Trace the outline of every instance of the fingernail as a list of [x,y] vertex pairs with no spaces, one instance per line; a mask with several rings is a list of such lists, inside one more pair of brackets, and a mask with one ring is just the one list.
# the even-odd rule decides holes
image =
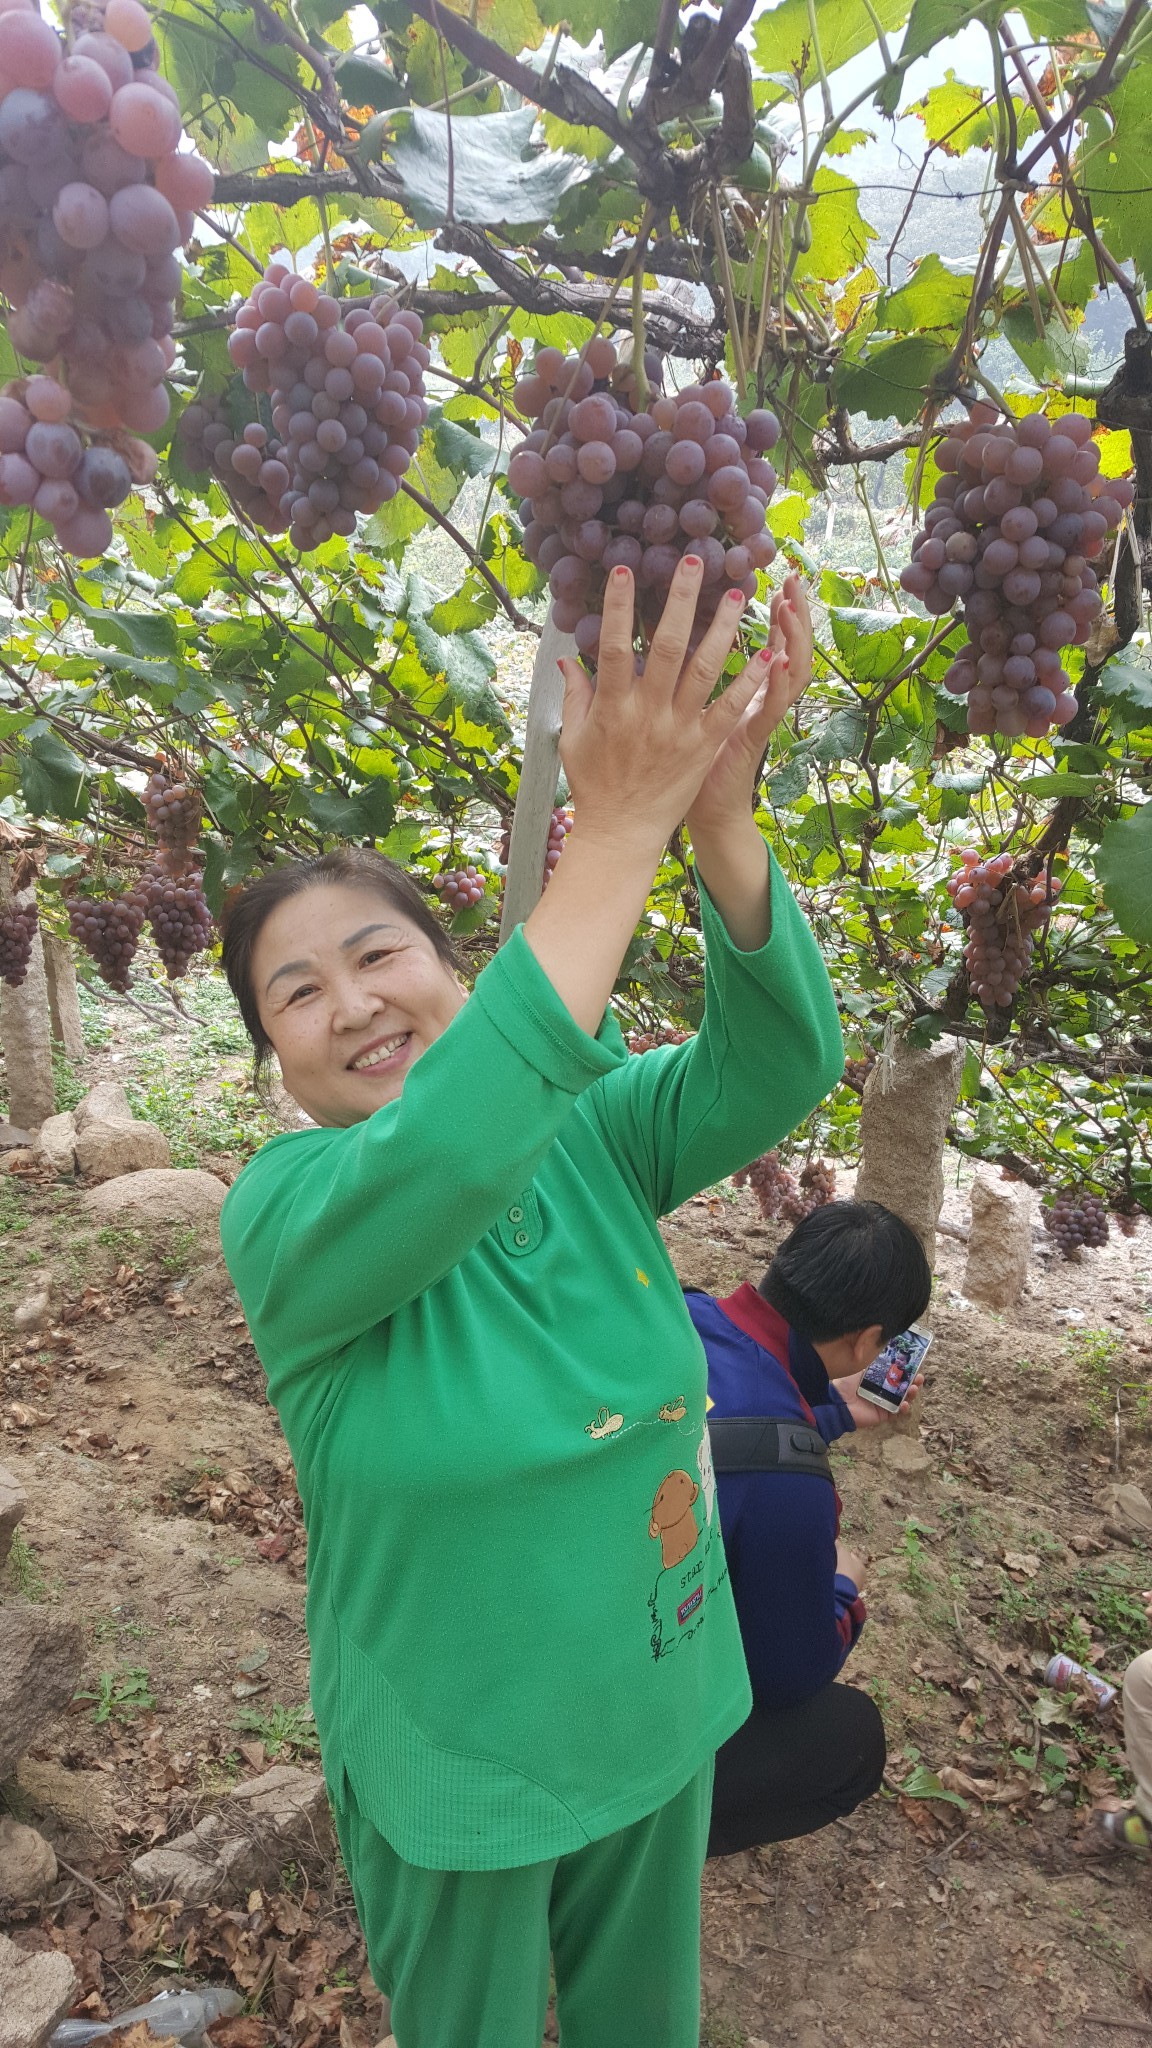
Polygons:
[[616,581],[623,581],[628,578],[629,572],[626,566],[621,565],[614,568],[613,575]]
[[744,596],[742,592],[734,589],[727,592],[728,601],[732,603],[742,605],[744,601]]
[[767,665],[771,663],[774,657],[774,650],[768,647],[763,647],[758,654],[758,659],[762,662]]
[[686,568],[694,571],[702,567],[702,559],[692,554],[688,554],[682,558],[683,566]]

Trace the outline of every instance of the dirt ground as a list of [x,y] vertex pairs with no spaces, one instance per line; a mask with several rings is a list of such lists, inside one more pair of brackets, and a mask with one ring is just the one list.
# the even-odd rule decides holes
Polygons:
[[[1106,1529],[1105,1490],[1116,1474],[1152,1490],[1152,1225],[1070,1265],[1051,1257],[1042,1237],[1021,1311],[993,1316],[963,1300],[964,1244],[941,1235],[928,1385],[915,1426],[930,1467],[910,1477],[887,1463],[879,1433],[836,1454],[847,1539],[871,1556],[870,1620],[848,1670],[881,1704],[891,1751],[885,1792],[850,1819],[810,1839],[709,1865],[704,1886],[705,2043],[711,2048],[840,2048],[840,2044],[1006,2048],[1152,2039],[1152,1935],[1147,1868],[1098,1856],[1084,1835],[1086,1805],[1125,1786],[1118,1720],[1044,1689],[1042,1667],[1053,1645],[1086,1651],[1113,1677],[1145,1642],[1136,1591],[1152,1582],[1152,1558]],[[96,1231],[73,1187],[0,1174],[0,1457],[26,1486],[30,1507],[6,1592],[55,1602],[85,1615],[89,1646],[82,1700],[43,1737],[5,1798],[51,1837],[62,1860],[60,1882],[44,1907],[9,1916],[7,1928],[24,1946],[64,1945],[80,1968],[85,2009],[100,2018],[185,1977],[238,1983],[258,2018],[231,2048],[369,2048],[380,2020],[342,1872],[289,1868],[276,1894],[253,1894],[242,1908],[187,1911],[133,1892],[131,1856],[187,1826],[230,1784],[275,1761],[314,1758],[303,1625],[303,1538],[290,1466],[238,1306],[212,1243],[184,1231]],[[748,1194],[725,1189],[691,1203],[667,1223],[667,1244],[682,1280],[721,1292],[764,1269],[774,1239]],[[45,1269],[57,1288],[50,1328],[29,1339],[12,1334],[11,1311]],[[967,1170],[957,1160],[943,1220],[963,1229]]]

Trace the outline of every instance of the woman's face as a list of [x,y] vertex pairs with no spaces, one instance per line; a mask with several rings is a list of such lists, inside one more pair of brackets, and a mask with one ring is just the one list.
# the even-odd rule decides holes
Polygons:
[[445,1029],[465,1001],[465,992],[423,933],[385,898],[368,888],[338,884],[311,886],[279,905],[262,926],[252,954],[253,983],[261,1021],[273,1045],[288,1093],[317,1124],[340,1127],[354,1125],[400,1094],[413,1063]]

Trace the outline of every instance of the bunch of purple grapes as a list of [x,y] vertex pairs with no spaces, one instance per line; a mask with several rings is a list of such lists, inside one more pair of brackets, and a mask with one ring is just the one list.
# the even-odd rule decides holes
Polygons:
[[630,1052],[637,1054],[644,1053],[662,1046],[684,1044],[694,1035],[666,1024],[652,1030],[644,1031],[636,1031],[628,1035],[627,1043]]
[[774,1149],[751,1162],[732,1177],[737,1188],[749,1187],[757,1200],[764,1221],[780,1220],[794,1225],[819,1207],[834,1200],[836,1195],[834,1171],[824,1160],[809,1160],[801,1170],[799,1181],[782,1165],[778,1150]]
[[149,822],[160,845],[170,849],[186,849],[194,844],[198,836],[202,813],[199,794],[175,763],[162,761],[148,778],[142,799]]
[[1052,1205],[1044,1210],[1044,1224],[1065,1259],[1077,1259],[1081,1248],[1100,1248],[1107,1242],[1109,1234],[1108,1216],[1101,1198],[1090,1192],[1066,1187],[1058,1191]]
[[787,1220],[798,1222],[818,1208],[836,1200],[835,1170],[824,1159],[813,1159],[806,1162],[800,1173],[798,1193],[794,1203],[785,1203],[780,1214]]
[[201,869],[197,863],[186,858],[171,871],[162,864],[147,870],[140,880],[138,890],[144,901],[154,943],[169,980],[182,978],[194,956],[210,947],[213,935],[212,921],[203,890]]
[[68,903],[69,924],[73,939],[89,954],[106,984],[120,993],[126,992],[130,983],[130,973],[148,906],[147,895],[142,887],[136,886],[123,894],[109,899],[75,896]]
[[978,849],[963,849],[961,867],[945,886],[956,908],[967,915],[969,934],[964,956],[972,989],[985,1010],[1010,1006],[1032,959],[1035,933],[1046,924],[1061,887],[1060,880],[1046,873],[1012,886],[1007,880],[1014,861],[1007,851],[982,862]]
[[473,865],[469,864],[465,867],[444,871],[434,879],[433,886],[441,896],[447,908],[454,912],[459,912],[473,907],[483,899],[486,885],[484,874]]
[[175,252],[190,237],[194,212],[212,197],[213,173],[203,160],[182,150],[182,121],[175,92],[159,74],[150,18],[138,0],[106,0],[74,9],[67,42],[26,0],[11,0],[0,16],[0,289],[13,309],[6,325],[16,352],[44,371],[9,384],[0,398],[0,505],[30,505],[50,523],[61,546],[82,559],[102,554],[113,536],[108,511],[156,473],[155,451],[135,436],[160,430],[170,411],[165,378],[176,356],[172,327],[182,274]]
[[959,603],[968,637],[943,679],[949,692],[968,699],[968,726],[973,733],[1039,737],[1071,720],[1078,708],[1060,650],[1085,643],[1102,606],[1094,563],[1135,496],[1130,482],[1099,476],[1099,457],[1088,418],[1072,413],[1052,422],[1041,413],[1005,420],[994,406],[973,404],[969,421],[951,425],[935,456],[942,475],[900,581],[932,614],[944,614]]
[[531,372],[516,385],[515,402],[522,415],[540,422],[511,455],[508,484],[522,502],[525,553],[548,575],[555,623],[561,631],[573,632],[582,655],[596,657],[604,592],[608,572],[623,565],[635,574],[642,632],[648,638],[658,622],[677,563],[687,551],[700,556],[705,574],[691,641],[698,642],[726,590],[755,594],[757,572],[774,560],[775,542],[765,527],[766,508],[778,479],[767,455],[779,439],[779,421],[765,409],[740,417],[729,385],[716,381],[653,397],[643,410],[634,410],[627,395],[630,388],[611,342],[598,336],[580,361],[549,346],[538,353]]
[[13,988],[20,987],[25,981],[38,921],[37,909],[34,903],[23,905],[13,903],[0,914],[0,979]]
[[[199,475],[214,473],[243,512],[264,532],[282,531],[285,523],[279,511],[286,471],[281,444],[268,438],[263,427],[258,425],[249,445],[259,448],[270,464],[269,480],[274,496],[259,483],[259,470],[253,480],[234,468],[232,458],[246,431],[236,429],[229,416],[225,393],[203,393],[184,408],[177,427],[175,440],[190,471]],[[242,468],[252,467],[250,458],[243,457]]]
[[271,531],[287,529],[292,545],[306,551],[335,535],[352,536],[358,514],[373,512],[394,496],[417,448],[427,415],[424,375],[430,360],[420,317],[383,295],[345,307],[279,262],[272,262],[248,299],[238,308],[228,350],[249,391],[271,394],[271,430],[255,421],[236,438],[221,421],[195,417],[185,448],[190,448],[198,435],[211,467],[257,521]]
[[[571,809],[562,807],[554,807],[550,816],[548,838],[546,848],[542,887],[546,887],[563,851],[566,839],[572,830],[574,821]],[[511,824],[506,824],[502,830],[498,851],[498,859],[501,866],[506,866],[510,857],[512,829]]]

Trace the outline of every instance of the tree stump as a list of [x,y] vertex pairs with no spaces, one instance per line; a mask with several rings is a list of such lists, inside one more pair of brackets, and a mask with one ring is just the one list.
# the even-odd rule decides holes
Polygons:
[[[37,1128],[54,1113],[55,1104],[50,1013],[42,936],[36,930],[26,977],[20,988],[0,984],[0,1040],[3,1044],[8,1094],[8,1118],[11,1123],[28,1130]],[[34,891],[20,891],[16,902],[34,901]]]
[[61,1046],[70,1061],[77,1062],[82,1058],[85,1050],[81,1015],[78,1000],[76,975],[71,949],[63,939],[46,933],[43,937],[44,957],[52,1039]]
[[901,1217],[918,1234],[931,1266],[935,1265],[936,1227],[944,1196],[943,1155],[948,1125],[959,1091],[965,1053],[964,1045],[945,1039],[923,1049],[898,1038],[890,1056],[878,1060],[864,1087],[861,1120],[861,1160],[856,1183],[856,1199],[878,1201]]

